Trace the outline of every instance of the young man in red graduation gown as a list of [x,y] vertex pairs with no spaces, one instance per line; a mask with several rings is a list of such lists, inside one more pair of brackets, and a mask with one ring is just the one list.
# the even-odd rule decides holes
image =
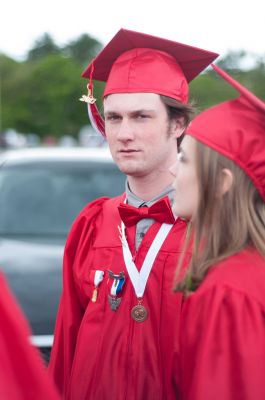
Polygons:
[[1,321],[0,334],[0,400],[59,400],[59,395],[46,371],[43,361],[37,351],[30,343],[30,330],[26,320],[19,308],[5,281],[4,277],[0,273],[0,317]]
[[[174,217],[170,204],[173,199],[172,178],[168,168],[175,160],[177,153],[177,140],[182,134],[190,120],[191,108],[188,104],[188,83],[215,58],[217,54],[143,34],[121,29],[82,75],[89,79],[87,96],[81,98],[88,103],[89,114],[95,127],[106,136],[112,155],[120,170],[127,175],[126,192],[117,198],[110,199],[102,198],[94,201],[83,210],[74,223],[66,243],[63,276],[63,290],[56,327],[50,369],[56,383],[66,399],[84,400],[93,399],[137,400],[144,399],[175,399],[175,384],[172,380],[173,359],[176,334],[179,330],[179,312],[181,304],[181,295],[173,295],[172,290],[173,277],[180,250],[182,237],[186,227],[185,222]],[[98,113],[92,93],[92,79],[107,81],[104,93],[104,123]]]

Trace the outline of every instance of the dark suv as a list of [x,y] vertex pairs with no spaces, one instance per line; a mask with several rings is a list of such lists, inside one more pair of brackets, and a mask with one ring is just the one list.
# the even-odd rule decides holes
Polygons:
[[56,316],[61,289],[62,273],[62,261],[65,239],[73,221],[84,206],[93,199],[103,196],[114,196],[123,192],[125,185],[125,177],[117,168],[111,158],[108,149],[104,148],[87,149],[81,148],[42,148],[38,149],[12,150],[0,153],[0,268],[6,275],[8,282],[31,325],[33,333],[33,342],[42,349],[51,347]]

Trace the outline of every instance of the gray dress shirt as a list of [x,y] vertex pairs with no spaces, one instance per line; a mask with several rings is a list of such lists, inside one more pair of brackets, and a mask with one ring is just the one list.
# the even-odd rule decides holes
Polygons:
[[[137,208],[146,206],[149,207],[162,198],[168,196],[170,202],[172,207],[174,199],[174,188],[170,185],[159,194],[157,195],[149,201],[145,201],[136,196],[130,189],[129,186],[128,181],[126,181],[126,186],[125,191],[128,204],[129,204]],[[136,232],[135,245],[137,251],[141,242],[143,238],[150,226],[154,223],[154,219],[144,218],[137,223],[136,228]]]

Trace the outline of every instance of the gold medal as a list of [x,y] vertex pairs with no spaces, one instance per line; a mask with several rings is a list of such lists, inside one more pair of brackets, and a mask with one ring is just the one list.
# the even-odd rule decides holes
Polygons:
[[137,322],[143,322],[147,319],[148,315],[148,311],[147,310],[142,304],[137,304],[139,305],[134,306],[131,311],[131,317]]

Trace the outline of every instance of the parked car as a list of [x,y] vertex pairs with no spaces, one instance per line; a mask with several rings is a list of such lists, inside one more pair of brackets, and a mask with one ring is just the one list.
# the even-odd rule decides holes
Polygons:
[[0,269],[4,271],[10,286],[30,323],[34,335],[32,339],[35,344],[41,348],[50,348],[61,290],[62,257],[66,237],[75,218],[84,206],[93,199],[103,196],[114,196],[123,192],[125,185],[125,177],[114,164],[107,148],[86,149],[82,148],[33,148],[21,150],[9,150],[0,154]]

